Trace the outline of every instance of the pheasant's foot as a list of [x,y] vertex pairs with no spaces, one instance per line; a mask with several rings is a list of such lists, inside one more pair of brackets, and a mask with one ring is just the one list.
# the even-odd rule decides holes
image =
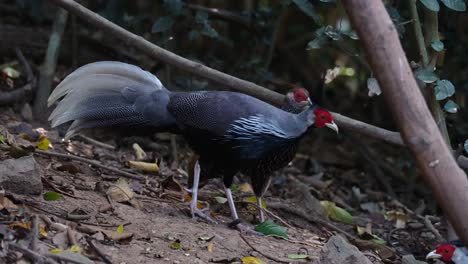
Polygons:
[[239,219],[237,219],[227,225],[232,228],[236,228],[238,230],[242,233],[244,233],[259,236],[264,236],[263,234],[258,232],[254,230],[248,226],[241,223]]
[[214,220],[208,215],[204,213],[209,210],[208,206],[207,208],[199,209],[196,204],[190,203],[190,209],[192,217],[193,218],[194,218],[198,217],[203,219],[211,224],[217,224],[217,221]]

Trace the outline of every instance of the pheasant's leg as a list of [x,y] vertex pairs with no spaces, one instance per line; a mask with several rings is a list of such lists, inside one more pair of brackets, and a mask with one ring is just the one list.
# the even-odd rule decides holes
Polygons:
[[257,203],[259,214],[260,219],[260,223],[263,223],[265,221],[264,214],[263,210],[261,209],[263,208],[262,203],[262,198],[263,197],[259,196],[255,198],[257,198]]
[[230,188],[225,187],[225,192],[231,212],[231,216],[233,220],[232,224],[229,226],[233,227],[235,224],[235,226],[239,231],[256,235],[262,236],[264,234],[262,234],[251,229],[251,228],[240,223],[232,195]]
[[226,197],[227,198],[231,213],[231,216],[233,220],[234,221],[238,220],[238,215],[235,206],[234,202],[230,188],[225,187],[225,191]]
[[198,160],[195,164],[194,169],[194,176],[192,190],[192,200],[190,204],[190,208],[192,216],[192,218],[196,218],[194,217],[197,216],[204,219],[209,222],[213,224],[217,224],[217,222],[207,215],[201,210],[197,207],[198,189],[199,182],[200,176],[200,166]]

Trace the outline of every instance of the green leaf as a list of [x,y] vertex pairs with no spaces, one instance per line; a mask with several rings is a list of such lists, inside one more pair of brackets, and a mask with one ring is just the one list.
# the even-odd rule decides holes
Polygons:
[[164,0],[164,4],[166,8],[167,8],[170,13],[177,16],[177,15],[181,14],[183,5],[183,2],[180,0]]
[[359,40],[359,38],[356,32],[356,31],[353,30],[348,32],[342,32],[350,38],[354,40]]
[[62,196],[62,195],[56,192],[47,192],[43,194],[43,196],[44,200],[49,201],[54,201],[59,200]]
[[438,40],[437,41],[433,41],[431,44],[431,46],[435,51],[439,52],[443,50],[444,48],[444,43],[442,41]]
[[465,152],[467,152],[468,154],[468,140],[465,140],[464,144],[464,148]]
[[454,101],[450,100],[449,100],[445,103],[444,108],[444,110],[449,113],[457,113],[459,107]]
[[287,238],[288,238],[285,228],[275,223],[270,220],[268,220],[260,224],[255,227],[255,231],[259,232],[265,235],[270,235],[272,234]]
[[[248,196],[250,197],[245,197],[243,200],[243,201],[252,203],[257,204],[257,197],[255,196]],[[262,198],[261,204],[262,202],[262,207],[266,209],[267,207],[267,206],[264,200]]]
[[196,15],[195,19],[197,23],[204,24],[207,20],[209,16],[207,12],[203,11],[198,11],[196,14]]
[[199,33],[199,32],[195,30],[191,30],[189,33],[188,37],[190,40],[194,40],[198,38],[200,34]]
[[306,254],[288,254],[287,257],[289,259],[307,259],[310,257]]
[[312,18],[317,24],[321,24],[321,19],[319,15],[317,14],[315,9],[313,5],[307,0],[293,0],[294,4],[296,4],[297,7],[308,16]]
[[116,231],[117,233],[122,234],[124,231],[124,227],[122,223],[121,225],[119,225]]
[[173,26],[174,22],[173,17],[171,16],[166,16],[159,18],[153,25],[152,29],[152,33],[157,33],[165,31],[169,29]]
[[466,7],[465,0],[441,0],[442,2],[446,7],[455,11],[459,11],[462,12],[466,11]]
[[432,11],[437,12],[441,9],[440,8],[439,4],[437,0],[420,0],[421,3],[427,8]]
[[181,244],[179,239],[177,239],[177,240],[169,244],[169,247],[173,249],[177,250],[181,249]]
[[215,38],[219,37],[219,35],[217,31],[213,28],[209,22],[210,21],[207,21],[203,24],[203,28],[201,32],[203,34],[210,37]]
[[421,69],[423,70],[419,70],[415,73],[417,78],[422,81],[426,83],[432,83],[438,80],[438,77],[433,71],[425,69]]
[[0,134],[0,143],[3,144],[5,143],[5,136],[2,134]]
[[449,81],[447,80],[438,80],[435,88],[435,92],[436,100],[443,100],[451,96],[455,93],[455,88],[453,84]]
[[351,214],[344,209],[339,207],[335,205],[335,203],[328,201],[320,201],[321,205],[324,207],[328,217],[333,220],[339,222],[347,224],[352,224],[353,222],[353,218]]
[[337,30],[336,30],[331,26],[327,26],[325,30],[324,34],[333,40],[341,40],[342,38],[341,32]]
[[307,44],[307,46],[306,50],[317,49],[319,49],[323,47],[324,45],[328,43],[328,38],[323,37],[319,37],[311,41]]

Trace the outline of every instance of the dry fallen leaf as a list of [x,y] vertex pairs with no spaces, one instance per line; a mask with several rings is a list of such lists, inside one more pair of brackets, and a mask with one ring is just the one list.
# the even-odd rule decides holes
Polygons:
[[207,245],[207,248],[208,252],[212,253],[214,249],[214,245],[215,244],[211,243]]
[[259,258],[251,256],[246,256],[248,257],[243,257],[242,260],[242,264],[264,264],[265,262]]
[[129,161],[127,162],[129,166],[138,170],[147,172],[151,172],[155,173],[159,172],[159,166],[155,163],[157,162],[152,163],[148,162],[134,161]]
[[403,213],[404,212],[394,211],[393,210],[385,213],[385,215],[384,215],[386,219],[392,221],[392,220],[396,220],[395,225],[396,228],[405,228],[407,223],[409,219],[409,216]]
[[144,150],[140,147],[138,143],[134,143],[132,146],[133,150],[134,148],[136,159],[139,160],[145,160],[147,157],[147,155]]
[[133,191],[130,188],[127,182],[124,178],[119,178],[115,184],[109,187],[108,191],[106,193],[113,201],[118,202],[127,202],[131,200],[134,196],[135,195]]

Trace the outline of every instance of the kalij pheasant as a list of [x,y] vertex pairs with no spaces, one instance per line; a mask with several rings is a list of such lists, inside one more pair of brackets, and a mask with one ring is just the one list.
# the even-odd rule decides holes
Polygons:
[[426,257],[427,260],[431,260],[440,259],[446,263],[463,264],[468,264],[468,250],[460,241],[456,240],[445,244],[439,245],[436,249],[429,253]]
[[49,106],[64,96],[49,118],[54,127],[73,120],[66,136],[68,138],[81,129],[99,127],[128,127],[134,129],[141,127],[153,127],[157,130],[163,130],[169,127],[176,127],[196,153],[200,155],[199,161],[195,165],[191,207],[192,215],[208,218],[197,207],[197,196],[200,173],[200,166],[224,180],[226,195],[230,204],[232,219],[239,220],[229,188],[236,173],[242,172],[251,178],[253,188],[260,204],[263,195],[269,184],[271,173],[289,163],[295,154],[301,139],[311,127],[321,128],[325,126],[338,131],[331,115],[328,111],[319,108],[315,105],[298,114],[289,113],[248,95],[233,92],[219,91],[179,92],[169,92],[155,76],[135,66],[116,62],[98,62],[81,67],[65,78],[49,97]]

